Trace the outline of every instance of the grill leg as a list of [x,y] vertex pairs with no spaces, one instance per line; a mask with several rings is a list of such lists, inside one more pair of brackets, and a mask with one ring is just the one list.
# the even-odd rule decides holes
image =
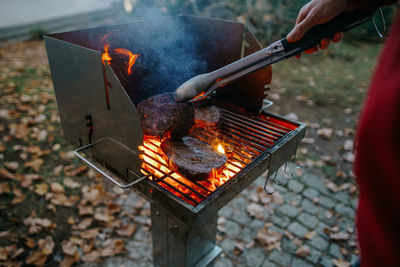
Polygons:
[[152,234],[153,244],[153,256],[154,266],[164,267],[187,266],[193,266],[197,267],[204,266],[212,266],[212,262],[220,255],[222,249],[215,245],[217,220],[217,214],[200,226],[195,226],[186,224],[181,221],[162,211],[153,205],[151,205]]

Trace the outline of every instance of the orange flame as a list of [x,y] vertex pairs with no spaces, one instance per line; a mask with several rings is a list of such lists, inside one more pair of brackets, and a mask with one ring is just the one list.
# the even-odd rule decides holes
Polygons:
[[[204,196],[208,196],[219,187],[225,183],[244,167],[241,163],[231,160],[228,155],[228,161],[221,170],[213,170],[211,175],[207,179],[196,182],[210,191],[207,191],[177,173],[172,171],[168,164],[163,157],[163,153],[160,147],[161,141],[153,137],[145,136],[143,146],[138,146],[142,153],[139,158],[143,159],[142,168],[142,173],[147,175],[146,170],[158,178],[163,179],[166,183],[160,181],[156,182],[161,186],[169,191],[173,194],[183,199],[190,204],[196,204],[166,184],[167,182],[169,184],[198,202],[201,202],[204,198],[196,194],[186,187],[181,184],[183,184],[198,192]],[[219,144],[217,148],[222,154],[221,149],[225,152],[221,144]],[[164,174],[168,174],[175,179],[170,178]]]
[[132,67],[135,63],[139,55],[138,54],[134,54],[128,50],[123,48],[118,48],[114,50],[115,52],[123,54],[129,56],[129,60],[127,64],[127,70],[129,76],[132,72]]
[[108,50],[109,52],[109,44],[105,44],[104,46],[104,50],[105,52],[103,53],[101,59],[102,57],[102,61],[105,66],[105,64],[106,60],[109,64],[112,59],[111,56],[110,57]]

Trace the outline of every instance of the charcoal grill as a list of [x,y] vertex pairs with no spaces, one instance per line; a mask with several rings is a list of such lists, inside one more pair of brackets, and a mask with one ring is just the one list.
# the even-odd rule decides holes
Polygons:
[[[209,266],[222,250],[215,243],[218,210],[235,197],[259,176],[267,172],[269,176],[295,155],[298,144],[304,136],[306,126],[302,123],[285,119],[265,111],[265,96],[271,80],[271,68],[262,69],[222,88],[209,99],[209,104],[220,107],[222,117],[218,132],[218,139],[222,141],[229,156],[226,170],[232,176],[222,184],[212,185],[207,181],[191,181],[178,175],[159,159],[158,143],[143,137],[140,121],[135,105],[142,100],[157,93],[172,91],[184,81],[198,74],[211,71],[252,53],[261,48],[254,36],[241,23],[190,16],[177,16],[148,21],[55,34],[44,36],[64,137],[77,147],[75,154],[113,183],[123,188],[131,188],[151,202],[151,211],[154,266]],[[106,35],[110,46],[125,48],[139,53],[138,61],[133,67],[133,76],[129,76],[120,69],[117,62],[103,64],[101,56],[104,51],[104,39]],[[207,142],[217,134],[213,129],[195,128],[190,135]]]

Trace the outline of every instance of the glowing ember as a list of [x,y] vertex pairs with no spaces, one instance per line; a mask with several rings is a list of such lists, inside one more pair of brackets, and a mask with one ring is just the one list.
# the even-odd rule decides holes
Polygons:
[[[200,202],[218,188],[231,178],[244,167],[242,164],[233,160],[228,155],[228,161],[222,169],[217,171],[215,170],[211,173],[210,177],[202,181],[195,182],[208,190],[205,190],[189,180],[171,170],[168,164],[164,159],[164,155],[160,147],[161,141],[153,137],[145,136],[144,139],[143,146],[139,146],[139,150],[143,152],[139,157],[143,159],[142,168],[142,173],[147,175],[147,171],[153,174],[157,179],[155,181],[161,186],[169,191],[173,194],[181,198],[190,204],[197,204],[178,192],[181,192],[188,196],[195,201]],[[226,153],[220,143],[217,148],[220,153]],[[193,191],[200,193],[201,195],[197,194]],[[158,179],[162,179],[162,181],[158,181]],[[171,175],[174,179],[170,178]]]

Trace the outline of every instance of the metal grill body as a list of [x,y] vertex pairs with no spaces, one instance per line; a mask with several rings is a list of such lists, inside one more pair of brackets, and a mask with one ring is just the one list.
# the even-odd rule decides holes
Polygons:
[[[270,175],[295,154],[297,147],[305,132],[305,124],[288,120],[261,110],[265,94],[271,80],[271,68],[262,69],[228,85],[218,90],[210,101],[221,109],[222,118],[217,137],[222,140],[228,153],[234,155],[229,157],[227,170],[234,174],[227,182],[211,190],[204,182],[194,182],[186,179],[176,180],[173,171],[166,172],[152,165],[153,171],[143,168],[139,146],[143,146],[143,135],[140,120],[135,107],[140,100],[156,93],[164,79],[154,66],[169,64],[167,59],[154,56],[150,43],[163,49],[163,38],[173,33],[162,20],[155,22],[141,22],[44,36],[64,137],[79,148],[75,153],[88,164],[119,186],[126,188],[131,187],[151,202],[154,264],[158,266],[203,266],[208,264],[222,251],[215,244],[217,214],[219,210],[262,174],[266,172]],[[228,64],[261,48],[252,34],[239,23],[194,17],[181,16],[169,19],[186,31],[191,40],[196,40],[196,46],[191,48],[208,64],[205,73]],[[113,37],[112,44],[140,53],[138,68],[133,66],[134,80],[124,76],[122,72],[102,63],[101,56],[102,51],[101,40],[109,32]],[[198,128],[189,134],[207,143],[217,133],[207,129]],[[169,91],[173,90],[182,82],[192,76],[169,82]],[[182,68],[190,68],[190,58],[182,62]],[[184,42],[185,36],[176,42]]]

